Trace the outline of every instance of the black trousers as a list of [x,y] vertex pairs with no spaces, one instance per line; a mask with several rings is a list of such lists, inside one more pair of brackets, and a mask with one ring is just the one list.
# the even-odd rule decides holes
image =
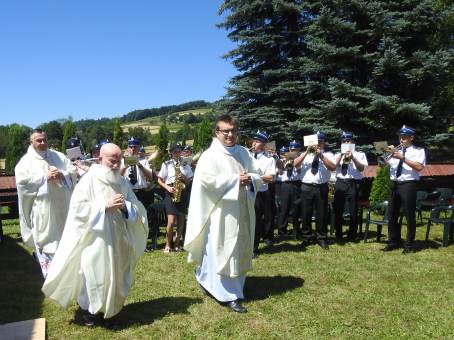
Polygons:
[[336,238],[342,238],[343,234],[342,230],[343,220],[343,215],[345,208],[345,204],[347,204],[350,217],[350,221],[348,233],[348,237],[352,239],[356,238],[358,229],[358,197],[360,185],[360,181],[351,179],[346,180],[340,179],[336,179],[334,196],[335,230]]
[[314,185],[302,183],[301,188],[301,199],[302,221],[302,235],[304,240],[308,241],[313,238],[313,233],[311,224],[314,211],[315,209],[316,236],[317,240],[327,240],[327,220],[326,216],[328,211],[328,186],[326,183],[322,184]]
[[405,182],[393,182],[392,188],[390,193],[388,211],[389,215],[388,234],[388,243],[393,246],[398,246],[401,242],[401,224],[398,223],[399,214],[401,207],[407,222],[406,247],[412,247],[414,243],[416,230],[416,218],[415,214],[416,206],[416,181],[407,181]]
[[299,181],[293,181],[291,182],[276,182],[276,194],[280,203],[278,213],[278,230],[280,234],[286,233],[288,225],[289,219],[291,216],[294,229],[294,233],[300,233],[299,219],[301,214],[301,202],[299,193],[301,184]]
[[273,227],[274,221],[272,221],[272,204],[274,204],[274,197],[269,190],[262,192],[258,192],[256,197],[255,204],[256,224],[255,229],[254,246],[254,250],[257,250],[259,245],[260,239],[267,239],[271,240],[274,238],[273,231]]

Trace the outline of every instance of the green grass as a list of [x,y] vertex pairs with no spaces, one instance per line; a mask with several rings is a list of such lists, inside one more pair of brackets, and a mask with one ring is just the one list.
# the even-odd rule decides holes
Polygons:
[[314,244],[302,253],[298,242],[288,239],[269,248],[263,248],[263,253],[254,262],[254,269],[248,276],[245,290],[248,313],[243,315],[234,313],[201,294],[194,278],[192,265],[186,263],[186,253],[163,254],[162,249],[142,256],[135,273],[135,284],[131,290],[124,308],[116,318],[120,326],[117,330],[100,327],[89,329],[74,323],[76,305],[66,310],[44,297],[40,290],[42,280],[38,267],[30,255],[30,250],[23,248],[19,239],[17,221],[11,221],[5,226],[6,242],[0,245],[0,267],[2,271],[0,282],[0,323],[40,317],[46,318],[48,339],[130,339],[233,338],[319,339],[338,338],[342,339],[391,338],[417,339],[422,338],[454,338],[454,244],[446,248],[441,247],[441,226],[433,226],[429,243],[424,243],[425,227],[417,229],[417,246],[422,249],[414,254],[402,255],[400,251],[385,253],[380,251],[384,244],[375,242],[372,237],[368,243],[348,243],[344,245],[332,245],[329,251],[324,251]]

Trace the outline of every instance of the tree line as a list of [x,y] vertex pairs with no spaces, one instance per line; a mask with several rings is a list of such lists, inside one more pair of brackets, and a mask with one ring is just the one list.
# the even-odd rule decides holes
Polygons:
[[[211,107],[210,103],[203,101],[195,101],[178,105],[168,106],[163,109],[148,109],[154,112],[166,112],[161,115],[160,130],[158,134],[151,134],[149,130],[139,127],[131,127],[126,134],[121,127],[121,122],[128,121],[123,118],[131,113],[119,118],[84,119],[75,121],[71,118],[51,121],[42,124],[36,127],[46,131],[48,138],[48,143],[51,148],[64,152],[68,146],[69,139],[76,136],[81,140],[84,151],[89,154],[93,146],[103,140],[108,140],[117,144],[123,148],[127,147],[127,139],[133,136],[141,140],[143,145],[161,145],[161,162],[166,156],[166,149],[169,143],[176,142],[185,143],[189,140],[194,140],[194,147],[196,151],[206,148],[211,139],[212,129],[212,123],[216,116],[215,112],[211,111],[203,115],[183,115],[179,121],[183,125],[176,132],[170,132],[167,126],[167,118],[174,122],[176,118],[170,115],[175,112]],[[29,144],[29,138],[32,128],[24,125],[12,124],[8,126],[0,126],[0,158],[5,158],[5,173],[13,176],[15,166],[20,158],[26,151]]]

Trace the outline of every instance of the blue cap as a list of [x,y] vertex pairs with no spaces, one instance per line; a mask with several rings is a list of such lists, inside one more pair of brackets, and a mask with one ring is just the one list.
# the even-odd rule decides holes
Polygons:
[[326,137],[325,133],[321,132],[322,131],[318,131],[316,132],[318,140],[321,141],[325,141]]
[[188,151],[192,150],[191,147],[192,146],[186,145],[185,145],[183,149],[183,151]]
[[343,131],[341,135],[341,139],[343,140],[345,139],[349,139],[349,140],[353,139],[353,133],[351,132]]
[[169,151],[172,152],[176,149],[180,149],[181,150],[182,148],[180,144],[178,143],[172,143],[169,148]]
[[100,148],[104,145],[108,143],[109,143],[111,142],[107,139],[103,140],[102,140],[98,142],[98,143],[93,146],[92,150],[100,150]]
[[398,133],[399,135],[414,136],[416,133],[414,129],[405,125],[403,125],[401,129],[400,129]]
[[263,131],[257,130],[257,131],[253,136],[252,138],[255,140],[258,140],[262,142],[267,143],[269,140],[269,136]]
[[289,152],[289,148],[288,148],[284,146],[282,146],[279,150],[279,151],[281,154],[284,153]]
[[300,148],[301,146],[301,145],[298,141],[294,140],[289,143],[289,148],[291,149]]
[[131,146],[140,146],[141,144],[140,140],[137,139],[133,137],[131,137],[128,141],[128,147]]
[[73,137],[68,140],[68,147],[71,148],[77,147],[80,146],[80,139],[77,137]]
[[144,153],[145,153],[145,150],[143,146],[142,146],[139,151],[139,152]]

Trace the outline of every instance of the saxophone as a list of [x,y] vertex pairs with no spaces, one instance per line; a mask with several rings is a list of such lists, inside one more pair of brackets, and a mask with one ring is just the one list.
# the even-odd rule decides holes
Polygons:
[[184,182],[180,179],[181,175],[180,163],[180,159],[178,159],[178,160],[175,164],[175,181],[173,186],[175,189],[175,191],[173,195],[172,202],[177,203],[179,203],[181,200],[182,193],[185,187],[185,186]]

